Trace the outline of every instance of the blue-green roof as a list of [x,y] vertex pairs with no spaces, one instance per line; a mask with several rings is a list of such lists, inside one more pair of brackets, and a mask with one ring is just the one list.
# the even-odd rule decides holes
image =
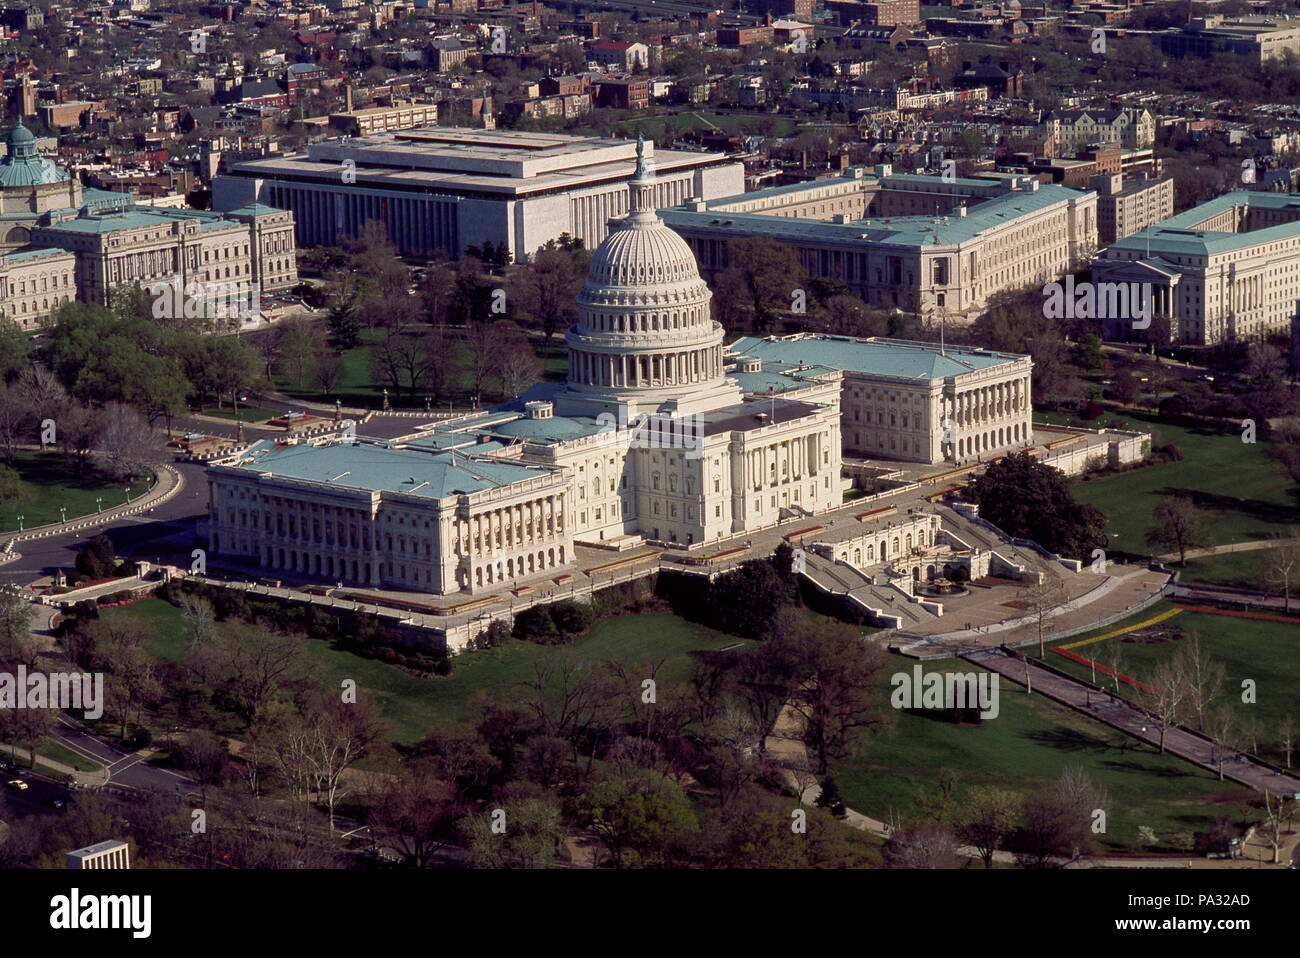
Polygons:
[[52,225],[50,229],[84,233],[102,233],[157,225],[162,222],[190,219],[200,220],[201,231],[234,228],[245,228],[243,224],[212,212],[194,210],[135,206],[128,209],[72,219]]
[[[496,488],[545,474],[545,469],[474,457],[459,453],[394,448],[369,444],[351,444],[278,446],[267,440],[256,444],[235,468],[287,478],[319,482],[350,489],[399,493],[432,499]],[[483,449],[499,449],[500,445],[486,444]]]
[[697,212],[680,206],[659,210],[661,219],[673,229],[689,234],[692,229],[701,229],[717,235],[771,235],[784,242],[822,242],[837,244],[849,240],[913,248],[918,246],[959,244],[973,239],[986,230],[1011,222],[1019,217],[1063,201],[1082,197],[1084,192],[1049,183],[1031,191],[1015,190],[967,206],[967,215],[875,217],[844,223],[829,222],[784,216],[777,213],[744,213],[716,210]]
[[20,123],[9,134],[7,141],[8,153],[0,162],[0,188],[11,188],[55,184],[68,181],[69,177],[54,164],[40,156],[36,149],[35,136]]
[[[742,377],[756,377],[800,371],[801,376],[809,374],[801,368],[811,365],[831,369],[910,379],[940,379],[989,368],[1022,358],[1014,354],[949,346],[942,351],[934,344],[876,338],[861,339],[839,336],[803,336],[781,339],[742,338],[729,347],[728,353],[761,359],[763,364],[762,373],[734,374],[744,384]],[[765,391],[767,383],[758,379],[752,379],[761,388],[753,391]]]
[[[1300,234],[1300,195],[1254,191],[1233,191],[1196,206],[1161,222],[1150,229],[1129,236],[1113,244],[1109,248],[1141,253],[1143,258],[1176,255],[1204,256],[1224,253],[1265,243],[1288,239]],[[1244,232],[1230,232],[1198,229],[1197,225],[1223,212],[1236,207],[1290,211],[1296,216],[1295,220]]]

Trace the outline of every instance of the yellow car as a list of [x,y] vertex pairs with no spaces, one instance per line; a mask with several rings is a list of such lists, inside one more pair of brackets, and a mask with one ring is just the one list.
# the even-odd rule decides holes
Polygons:
[[20,779],[14,779],[7,782],[7,786],[18,790],[27,790],[29,786],[26,782]]

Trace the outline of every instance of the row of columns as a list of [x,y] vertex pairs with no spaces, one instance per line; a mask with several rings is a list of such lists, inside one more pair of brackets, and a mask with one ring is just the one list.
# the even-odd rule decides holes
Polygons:
[[[772,443],[750,451],[748,455],[748,474],[745,478],[745,487],[756,489],[802,479],[806,476],[817,476],[819,433]],[[782,471],[782,463],[786,463],[788,468]],[[775,479],[772,478],[774,465],[776,469]]]
[[675,385],[709,382],[723,375],[721,351],[716,347],[664,353],[613,355],[570,349],[570,380],[585,385],[620,387],[641,387]]
[[526,543],[552,541],[563,534],[565,516],[562,496],[547,496],[539,499],[491,510],[470,518],[457,520],[452,550],[458,555],[469,556],[491,551],[516,548]]
[[628,333],[651,333],[692,328],[701,325],[701,320],[707,316],[702,307],[692,307],[676,313],[637,315],[592,313],[585,324],[588,329],[599,332]]
[[1029,392],[1029,382],[1027,376],[1018,379],[977,388],[958,394],[953,401],[952,418],[955,424],[964,427],[1000,420],[1025,411]]

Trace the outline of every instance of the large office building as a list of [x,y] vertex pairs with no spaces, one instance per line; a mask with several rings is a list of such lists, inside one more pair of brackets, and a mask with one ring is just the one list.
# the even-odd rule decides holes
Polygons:
[[297,284],[293,215],[289,212],[252,205],[221,214],[189,209],[137,205],[133,195],[83,187],[76,177],[38,154],[34,136],[20,123],[8,134],[8,152],[0,161],[0,313],[30,329],[72,300],[105,304],[111,287],[135,283],[145,287],[161,282],[243,284],[267,291]]
[[1264,15],[1230,18],[1220,14],[1195,17],[1183,27],[1174,27],[1163,31],[1137,32],[1147,37],[1166,54],[1178,57],[1193,55],[1204,57],[1227,53],[1247,57],[1257,63],[1280,59],[1287,53],[1300,54],[1300,20]]
[[1097,194],[1098,245],[1106,246],[1126,237],[1154,226],[1173,215],[1174,203],[1174,182],[1172,178],[1154,179],[1145,175],[1126,181],[1120,173],[1103,173],[1090,177],[1090,185]]
[[1096,297],[1105,306],[1101,319],[1103,335],[1110,340],[1144,340],[1168,327],[1167,340],[1188,345],[1210,345],[1229,340],[1249,340],[1290,329],[1300,298],[1300,195],[1237,190],[1193,208],[1107,247],[1092,264],[1093,282],[1115,284],[1111,289],[1150,290],[1153,326],[1142,312],[1124,307],[1124,297]]
[[335,438],[259,442],[210,468],[210,550],[249,567],[369,587],[439,594],[479,594],[514,586],[572,563],[576,544],[621,551],[643,541],[687,550],[839,507],[845,492],[843,449],[881,458],[922,462],[967,461],[1022,447],[1028,436],[1030,360],[1026,357],[895,341],[813,337],[741,340],[727,349],[691,248],[653,209],[659,187],[646,149],[628,186],[630,214],[616,221],[595,253],[578,299],[578,321],[566,332],[570,370],[564,385],[540,384],[512,402],[382,443]]
[[[334,245],[340,235],[357,236],[368,221],[383,222],[402,255],[459,254],[472,245],[506,246],[517,262],[529,260],[543,244],[566,233],[594,249],[607,235],[609,219],[627,214],[627,185],[636,168],[635,143],[624,140],[525,132],[433,127],[410,131],[324,141],[310,146],[306,153],[234,163],[213,182],[214,210],[235,210],[256,202],[294,212],[299,245]],[[744,167],[721,154],[662,150],[653,157],[660,174],[654,186],[654,206],[672,206],[693,198],[711,199],[743,192]]]
[[713,201],[697,199],[661,212],[663,219],[689,242],[706,277],[731,266],[729,240],[762,236],[797,249],[808,276],[840,279],[869,304],[928,315],[964,316],[978,312],[998,292],[1048,282],[1087,260],[1097,247],[1096,193],[1040,183],[1034,176],[1006,175],[990,179],[894,174],[889,166],[877,166],[873,175],[859,168],[842,177],[762,190]]

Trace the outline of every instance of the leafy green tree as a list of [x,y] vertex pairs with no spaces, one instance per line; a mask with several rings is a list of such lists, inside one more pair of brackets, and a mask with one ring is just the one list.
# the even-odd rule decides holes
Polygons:
[[749,638],[763,638],[779,611],[794,602],[794,591],[789,581],[782,577],[772,563],[765,560],[752,560],[744,563],[737,569],[719,576],[709,588],[708,613],[712,625],[722,631]]
[[556,864],[563,836],[562,817],[558,800],[552,794],[508,799],[464,818],[461,824],[462,833],[469,842],[469,862],[477,868],[546,868]]
[[15,321],[9,318],[0,318],[0,381],[8,383],[13,381],[29,364],[30,341],[28,336]]
[[979,506],[981,516],[1011,536],[1031,538],[1050,551],[1073,557],[1090,556],[1092,549],[1106,548],[1105,517],[1096,507],[1078,504],[1072,497],[1066,477],[1060,470],[1042,463],[1026,452],[1009,455],[989,465],[983,474],[972,480],[965,492],[966,498]]
[[361,325],[356,314],[356,305],[353,299],[339,296],[331,303],[328,314],[329,341],[335,350],[342,351],[358,347],[361,342]]
[[575,802],[578,817],[599,836],[616,867],[670,867],[682,861],[692,838],[700,829],[692,804],[678,784],[652,772],[644,771],[629,777],[606,780],[592,787]]

